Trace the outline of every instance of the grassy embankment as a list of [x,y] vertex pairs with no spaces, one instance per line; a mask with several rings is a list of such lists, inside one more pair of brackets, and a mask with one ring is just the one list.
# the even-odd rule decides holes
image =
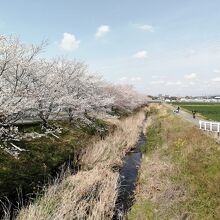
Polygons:
[[156,115],[152,116],[153,118],[151,125],[147,130],[147,142],[146,146],[143,150],[143,156],[139,175],[139,179],[136,194],[136,200],[129,214],[129,220],[162,219],[220,219],[220,188],[219,184],[220,180],[220,146],[211,138],[205,135],[198,129],[189,123],[169,113],[163,106]]
[[[21,153],[18,158],[15,158],[0,148],[0,199],[4,202],[6,198],[15,204],[20,201],[21,202],[29,198],[33,198],[35,194],[39,192],[48,182],[60,169],[62,169],[64,163],[72,163],[67,165],[75,166],[77,162],[78,157],[88,144],[93,140],[98,138],[97,132],[97,128],[102,128],[103,132],[102,136],[114,129],[107,123],[97,119],[91,126],[84,126],[86,125],[76,126],[72,125],[65,121],[53,122],[55,125],[63,128],[62,133],[58,135],[59,139],[51,135],[44,137],[28,140],[23,140],[19,142],[13,142],[18,146],[27,150]],[[40,124],[32,124],[28,125],[19,125],[20,132],[28,133],[29,132],[37,132],[42,133]],[[1,207],[0,212],[1,214]]]
[[207,103],[189,102],[173,102],[175,103],[171,103],[176,106],[181,106],[179,107],[183,108],[191,113],[192,110],[196,110],[201,116],[208,120],[217,121],[219,121],[220,123],[220,103]]
[[117,197],[119,173],[118,174],[118,169],[122,164],[122,160],[127,151],[134,146],[138,139],[140,133],[142,129],[143,121],[145,117],[145,110],[142,109],[134,114],[121,120],[115,120],[114,123],[117,127],[115,131],[106,136],[104,140],[94,141],[87,149],[81,160],[81,170],[75,175],[68,175],[61,181],[56,182],[50,186],[48,188],[43,195],[38,198],[27,207],[22,209],[17,217],[18,220],[47,219],[97,219],[95,220],[111,219],[114,213],[115,203]]

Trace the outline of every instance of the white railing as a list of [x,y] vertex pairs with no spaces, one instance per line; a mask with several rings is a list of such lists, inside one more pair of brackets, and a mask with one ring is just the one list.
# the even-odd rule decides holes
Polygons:
[[214,132],[218,132],[219,134],[220,130],[220,122],[215,122],[205,121],[199,120],[199,128],[203,130]]

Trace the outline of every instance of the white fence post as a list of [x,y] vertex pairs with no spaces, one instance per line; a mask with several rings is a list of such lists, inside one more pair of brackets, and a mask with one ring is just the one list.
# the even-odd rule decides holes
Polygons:
[[199,120],[199,128],[202,129],[202,122],[203,121]]

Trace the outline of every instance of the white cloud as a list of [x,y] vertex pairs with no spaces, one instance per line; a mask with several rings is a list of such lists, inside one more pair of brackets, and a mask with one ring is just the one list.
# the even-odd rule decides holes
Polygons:
[[159,80],[155,81],[151,81],[150,84],[155,85],[160,85],[165,83],[166,82],[162,80]]
[[184,50],[183,54],[184,52],[184,57],[188,59],[193,59],[194,56],[196,56],[197,52],[195,49],[188,49]]
[[186,54],[187,56],[191,56],[195,54],[196,54],[197,51],[194,49],[187,49]]
[[179,85],[183,86],[184,85],[181,81],[177,80],[179,81],[167,81],[167,82],[163,80],[158,80],[154,81],[151,81],[150,84],[153,85],[157,85],[162,86],[160,85],[173,86],[181,86]]
[[220,77],[215,77],[217,78],[213,78],[212,81],[215,82],[220,82]]
[[190,73],[192,74],[187,74],[183,77],[188,80],[193,80],[197,78],[197,74],[195,73]]
[[136,77],[122,77],[118,80],[122,82],[132,83],[141,81],[142,79],[142,78],[138,76]]
[[153,26],[149,25],[139,25],[138,28],[144,31],[149,32],[155,32],[155,30]]
[[213,72],[216,73],[220,73],[220,70],[218,69],[214,69]]
[[133,58],[140,59],[144,59],[148,57],[148,55],[147,51],[143,50],[144,51],[139,51],[133,55]]
[[189,81],[189,85],[195,85],[195,82],[191,81],[190,83]]
[[132,77],[130,80],[134,82],[135,81],[141,81],[141,77]]
[[152,75],[151,77],[152,79],[156,79],[160,77],[157,75]]
[[60,43],[59,45],[60,47],[61,48],[68,51],[72,51],[78,48],[80,43],[80,41],[76,39],[76,38],[74,34],[66,33],[67,32],[63,33],[63,38]]
[[126,77],[122,77],[118,80],[121,81],[127,81],[129,79]]
[[196,53],[196,50],[194,49],[189,49],[189,53],[192,55]]
[[97,38],[103,37],[103,36],[109,32],[110,32],[110,27],[107,25],[103,25],[99,26],[95,35]]
[[182,82],[180,81],[170,81],[165,84],[168,86],[175,86],[182,85]]

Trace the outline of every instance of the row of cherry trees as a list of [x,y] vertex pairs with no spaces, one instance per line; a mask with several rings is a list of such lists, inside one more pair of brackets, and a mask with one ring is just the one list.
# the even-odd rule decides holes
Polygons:
[[39,54],[45,49],[46,43],[42,43],[39,45],[28,45],[24,44],[17,38],[13,36],[0,36],[0,129],[1,127],[0,135],[7,131],[16,121],[28,118],[37,119],[41,119],[45,127],[48,126],[48,120],[55,118],[59,115],[64,115],[68,116],[70,122],[79,118],[83,120],[88,120],[88,115],[95,115],[100,112],[108,113],[114,108],[118,108],[130,111],[142,104],[146,101],[144,96],[137,93],[129,86],[114,85],[106,82],[100,77],[90,73],[87,66],[82,62],[63,59],[56,59],[50,60],[39,58]]

